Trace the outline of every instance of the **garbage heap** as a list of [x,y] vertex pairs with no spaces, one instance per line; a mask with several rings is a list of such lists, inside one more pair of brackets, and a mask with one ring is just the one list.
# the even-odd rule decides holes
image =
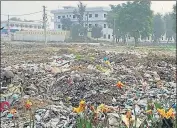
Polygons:
[[[176,71],[174,58],[166,60],[156,55],[149,54],[145,55],[128,53],[115,53],[85,48],[81,48],[77,51],[69,47],[67,50],[60,50],[56,56],[52,56],[49,58],[52,62],[45,62],[36,64],[28,63],[13,65],[1,69],[1,123],[1,128],[13,127],[17,127],[21,128],[25,127],[48,128],[57,128],[76,127],[76,118],[79,116],[73,112],[73,107],[76,107],[83,98],[88,104],[97,106],[100,104],[104,104],[116,108],[121,108],[121,113],[113,112],[109,113],[109,127],[117,127],[117,118],[128,110],[133,110],[134,107],[141,123],[146,114],[143,114],[147,107],[148,100],[160,102],[167,108],[171,106],[175,101],[176,93],[175,94],[176,86]],[[116,85],[118,81],[123,82],[123,86],[120,90]]]

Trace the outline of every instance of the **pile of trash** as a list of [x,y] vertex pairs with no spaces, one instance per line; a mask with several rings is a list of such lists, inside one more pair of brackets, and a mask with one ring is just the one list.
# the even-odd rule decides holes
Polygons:
[[[114,53],[91,49],[81,48],[77,51],[70,48],[63,50],[62,49],[56,54],[59,54],[48,58],[52,62],[45,62],[36,64],[28,63],[12,65],[1,69],[1,103],[0,107],[1,115],[1,128],[12,127],[33,127],[40,128],[49,127],[53,128],[60,127],[58,128],[75,127],[76,123],[77,114],[73,113],[73,107],[76,107],[82,98],[88,103],[96,106],[100,104],[105,104],[109,106],[116,107],[121,106],[122,112],[124,112],[128,109],[132,109],[136,102],[136,109],[137,113],[140,113],[146,109],[148,100],[158,101],[165,105],[166,108],[170,107],[175,101],[176,93],[176,72],[175,63],[169,63],[166,61],[159,59],[155,59],[152,55],[150,60],[148,54],[145,56],[137,55],[129,53]],[[110,116],[110,125],[116,125],[116,113],[112,113]],[[25,103],[28,99],[33,104],[30,110],[24,109]],[[124,85],[124,89],[120,91],[115,84],[120,80]],[[15,108],[15,112],[11,112]]]

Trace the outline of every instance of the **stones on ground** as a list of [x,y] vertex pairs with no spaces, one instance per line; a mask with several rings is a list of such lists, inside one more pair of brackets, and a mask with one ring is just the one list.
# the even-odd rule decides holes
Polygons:
[[[37,99],[41,99],[47,104],[43,106],[38,105],[39,107],[35,112],[35,126],[40,128],[45,127],[74,127],[77,115],[73,114],[71,105],[73,106],[77,106],[80,100],[84,99],[91,104],[95,104],[98,105],[102,103],[111,106],[118,106],[120,103],[124,113],[128,109],[132,109],[135,102],[137,102],[136,112],[140,113],[140,108],[146,109],[148,99],[154,99],[158,100],[162,97],[166,99],[175,98],[175,91],[176,87],[175,78],[175,64],[173,63],[169,64],[161,60],[151,62],[151,60],[146,59],[146,55],[135,54],[115,53],[93,50],[79,48],[79,55],[71,54],[68,49],[59,50],[56,54],[56,58],[51,58],[53,53],[46,57],[45,58],[50,58],[50,62],[41,62],[34,64],[26,63],[13,66],[13,71],[8,70],[2,75],[9,79],[13,79],[11,85],[7,84],[8,86],[2,91],[6,94],[8,89],[16,94],[12,95],[8,95],[10,100],[27,99],[34,96]],[[117,112],[109,114],[109,119],[110,127],[116,127],[118,122],[117,119],[119,116]],[[122,81],[124,84],[125,92],[121,92],[115,85],[118,81]],[[103,63],[105,55],[111,63],[110,67]],[[89,60],[89,53],[93,53],[94,59]],[[23,96],[28,95],[25,97],[21,97],[20,87],[23,87]],[[5,111],[1,115],[3,119],[7,116],[7,112]],[[3,120],[4,127],[8,121]],[[147,64],[143,59],[145,57]],[[7,88],[11,86],[11,90]],[[21,119],[21,123],[25,123]],[[147,63],[154,63],[153,65]]]

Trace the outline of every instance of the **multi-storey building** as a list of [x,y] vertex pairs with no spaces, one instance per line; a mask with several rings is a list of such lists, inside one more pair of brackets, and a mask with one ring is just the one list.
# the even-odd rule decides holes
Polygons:
[[[91,26],[96,26],[98,25],[102,27],[103,29],[102,31],[104,36],[99,39],[111,41],[113,40],[113,36],[112,35],[113,31],[109,26],[106,21],[107,14],[111,9],[108,7],[87,7],[83,17],[84,25],[85,26],[89,28],[93,27]],[[76,10],[77,8],[69,6],[65,6],[64,9],[52,10],[51,13],[54,14],[54,19],[52,20],[54,23],[54,29],[57,30],[62,30],[62,26],[61,21],[62,18],[70,18],[71,21],[77,23],[77,19],[73,12],[74,12],[75,8]],[[88,13],[88,17],[87,15]]]
[[[113,39],[113,31],[109,26],[106,20],[107,19],[107,15],[111,8],[107,7],[86,7],[86,8],[83,19],[84,23],[85,26],[89,28],[93,27],[91,26],[96,26],[98,25],[102,27],[103,28],[102,33],[103,31],[103,37],[99,38],[102,40],[112,41]],[[70,18],[70,19],[73,23],[77,23],[77,18],[74,14],[74,10],[78,8],[75,7],[67,6],[64,6],[63,9],[52,10],[51,13],[54,14],[54,19],[52,19],[52,22],[54,22],[54,29],[57,30],[62,30],[62,26],[61,19],[64,18]],[[147,38],[143,40],[139,39],[140,41],[145,42],[152,42],[152,37],[147,37]],[[161,37],[160,42],[167,42],[166,34],[165,34]],[[128,42],[134,42],[134,38],[133,37],[129,37],[125,40]],[[174,42],[174,38],[170,39],[170,42]],[[88,17],[87,15],[88,13]],[[87,25],[88,23],[88,27]],[[122,42],[122,39],[121,40]]]
[[1,32],[2,33],[7,33],[8,29],[8,25],[9,23],[9,28],[10,30],[8,31],[12,32],[24,30],[42,30],[42,23],[38,22],[32,22],[18,21],[14,21],[10,20],[8,24],[8,21],[1,21],[1,27],[5,27],[4,28]]

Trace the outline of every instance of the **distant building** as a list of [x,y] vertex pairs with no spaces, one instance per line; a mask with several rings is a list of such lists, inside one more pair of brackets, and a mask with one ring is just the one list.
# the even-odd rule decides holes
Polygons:
[[[107,13],[112,9],[108,7],[86,7],[86,11],[85,11],[83,19],[84,23],[84,26],[90,28],[93,26],[97,26],[98,25],[102,27],[103,28],[102,33],[103,31],[103,37],[99,38],[102,40],[112,41],[113,39],[113,35],[112,37],[113,31],[108,25],[106,21]],[[74,12],[74,10],[78,8],[74,7],[68,6],[64,6],[63,9],[52,10],[51,13],[54,14],[54,19],[52,20],[54,23],[54,29],[57,30],[62,30],[62,25],[60,20],[63,18],[70,18],[71,21],[77,23],[77,19],[73,12]],[[88,21],[87,18],[87,12],[88,14]]]
[[[109,11],[111,11],[111,8],[107,7],[86,7],[86,11],[85,11],[83,19],[84,23],[84,26],[91,28],[93,26],[98,26],[96,25],[102,26],[103,30],[102,29],[103,35],[104,36],[99,39],[103,40],[110,41],[113,41],[113,31],[107,23],[106,18]],[[52,22],[54,22],[54,29],[57,30],[62,30],[62,24],[60,20],[63,18],[70,18],[71,21],[75,23],[77,23],[77,18],[73,13],[75,9],[77,9],[76,7],[68,6],[64,6],[63,9],[60,9],[52,10],[51,13],[54,14],[54,19],[52,19]],[[153,42],[152,37],[150,36],[145,39],[141,39],[140,37],[139,41],[144,42]],[[161,37],[160,42],[167,42],[166,34],[165,34]],[[134,38],[132,37],[127,37],[126,40],[128,42],[134,42]],[[174,39],[172,38],[171,37],[170,42],[174,42]],[[87,12],[88,14],[88,22],[87,19]],[[123,39],[120,39],[120,41],[123,41]]]
[[[13,33],[16,31],[29,30],[42,30],[42,23],[36,22],[32,22],[18,21],[11,21],[10,19],[9,24],[9,29],[10,29],[9,31]],[[8,21],[1,21],[1,27],[4,27],[3,31],[2,29],[1,32],[3,34],[7,34],[8,32]]]

